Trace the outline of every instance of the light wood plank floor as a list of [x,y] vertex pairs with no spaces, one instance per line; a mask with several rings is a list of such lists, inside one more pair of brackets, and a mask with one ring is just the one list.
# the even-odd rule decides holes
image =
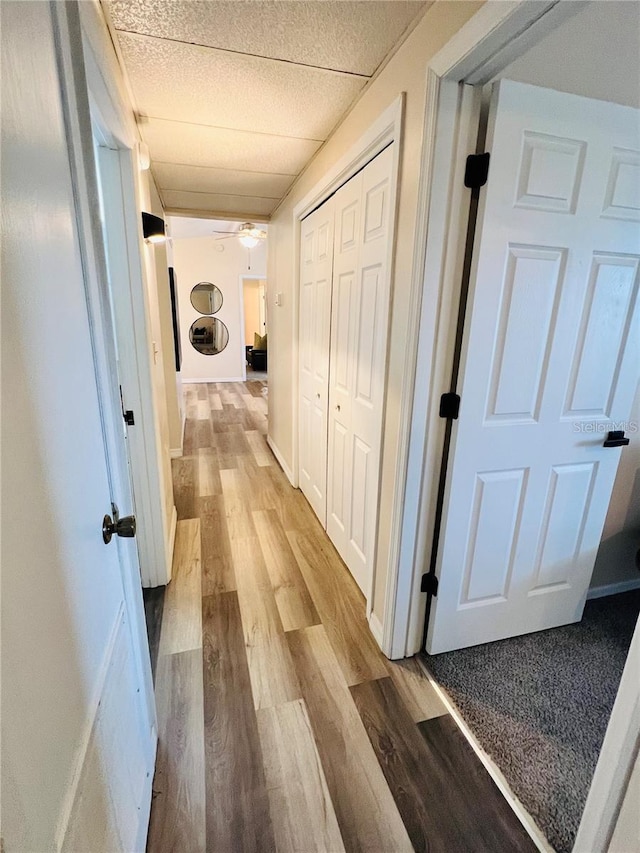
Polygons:
[[267,406],[264,381],[187,386],[184,457],[173,461],[174,491],[178,517],[173,579],[166,591],[159,641],[156,686],[160,740],[148,844],[148,853],[248,853],[252,851],[326,851],[429,851],[433,853],[498,853],[536,849],[414,660],[392,663],[384,659],[367,627],[363,597],[301,493],[291,487],[266,444]]

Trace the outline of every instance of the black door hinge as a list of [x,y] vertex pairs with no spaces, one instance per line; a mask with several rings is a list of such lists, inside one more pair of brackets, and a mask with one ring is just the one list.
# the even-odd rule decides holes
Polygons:
[[438,588],[438,579],[436,575],[432,573],[426,573],[428,574],[423,574],[421,582],[421,592],[426,592],[432,596],[437,596]]
[[447,419],[458,419],[459,413],[461,399],[459,395],[453,392],[449,392],[441,395],[439,411],[439,417]]
[[465,187],[474,189],[482,187],[487,183],[488,176],[490,153],[486,153],[469,155],[467,158],[465,171],[464,182]]
[[123,412],[123,417],[127,425],[131,426],[135,425],[134,414],[133,410],[127,410]]

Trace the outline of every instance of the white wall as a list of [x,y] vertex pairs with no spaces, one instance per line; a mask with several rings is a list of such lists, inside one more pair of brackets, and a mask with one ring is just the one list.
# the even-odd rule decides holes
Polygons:
[[[503,70],[497,78],[543,86],[570,93],[640,108],[640,2],[591,2]],[[623,450],[591,584],[592,588],[620,582],[640,580],[640,574],[635,567],[635,554],[640,546],[640,387],[635,399],[627,432],[631,439],[630,445]]]
[[610,101],[634,107],[640,107],[640,3],[623,0],[597,0],[586,5],[501,72],[498,77],[545,87],[593,98]]
[[[155,264],[155,277],[159,324],[158,331],[162,353],[168,436],[168,445],[172,452],[182,449],[182,437],[181,386],[180,377],[176,374],[172,314],[168,271],[169,263],[166,243],[153,244],[153,252]],[[150,212],[162,218],[166,219],[155,183],[150,172],[146,172],[149,177]]]
[[[298,368],[297,354],[293,350],[294,330],[298,323],[293,311],[294,255],[292,214],[295,207],[402,92],[406,93],[403,142],[400,154],[401,174],[398,192],[397,244],[392,286],[392,321],[390,336],[386,410],[383,430],[384,438],[377,564],[373,608],[378,617],[382,616],[389,560],[389,538],[399,433],[399,396],[405,369],[405,332],[409,319],[409,297],[412,274],[419,171],[425,105],[426,67],[429,60],[483,4],[461,0],[457,2],[437,2],[430,7],[418,25],[381,72],[369,85],[354,107],[296,182],[273,216],[269,227],[268,304],[270,404],[269,411],[269,435],[287,465],[293,468],[293,430],[292,417],[294,378]],[[276,306],[274,301],[276,292],[283,294],[281,306]]]
[[[186,383],[196,381],[237,381],[242,379],[245,356],[244,329],[242,322],[243,296],[241,278],[242,274],[266,277],[267,241],[263,241],[254,249],[250,250],[250,270],[248,252],[235,237],[219,241],[211,237],[199,237],[173,238],[173,260],[177,278],[183,358],[181,372],[182,381]],[[209,281],[218,286],[223,294],[223,306],[215,315],[226,324],[229,331],[229,343],[223,352],[212,356],[203,355],[193,348],[189,340],[189,331],[192,324],[200,315],[193,307],[190,300],[191,289],[201,281]],[[211,231],[217,227],[214,220],[210,220]]]

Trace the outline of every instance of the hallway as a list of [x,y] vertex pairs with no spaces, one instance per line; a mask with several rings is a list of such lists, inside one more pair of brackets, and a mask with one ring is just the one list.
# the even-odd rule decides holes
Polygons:
[[261,381],[188,386],[184,456],[173,461],[174,489],[178,518],[173,579],[166,592],[159,642],[156,677],[159,741],[148,847],[149,853],[169,851],[357,851],[527,851],[536,849],[414,660],[391,664],[380,652],[366,624],[364,599],[300,492],[291,487],[266,444],[267,402]]

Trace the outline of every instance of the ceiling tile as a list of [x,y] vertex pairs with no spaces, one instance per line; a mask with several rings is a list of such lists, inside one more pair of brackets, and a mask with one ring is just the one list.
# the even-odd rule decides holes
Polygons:
[[198,193],[167,190],[162,192],[165,209],[171,209],[201,211],[210,211],[221,214],[241,214],[251,218],[251,216],[263,216],[270,215],[277,205],[279,200],[273,199],[256,198],[208,193]]
[[120,34],[121,47],[138,110],[143,115],[222,127],[319,140],[324,140],[353,101],[367,79],[323,70],[146,37]]
[[407,27],[428,3],[400,1],[382,2],[340,0],[265,2],[261,0],[232,0],[228,2],[189,0],[114,0],[109,6],[113,22],[119,29],[171,39],[367,75],[371,75]]
[[179,122],[151,119],[140,124],[140,130],[145,142],[149,145],[152,161],[243,170],[271,171],[281,174],[298,174],[318,149],[322,142],[220,129]]
[[179,190],[201,192],[211,192],[234,195],[254,196],[266,198],[282,198],[295,178],[295,175],[280,175],[257,172],[198,167],[169,163],[160,163],[154,162],[152,168],[156,181],[163,190]]

